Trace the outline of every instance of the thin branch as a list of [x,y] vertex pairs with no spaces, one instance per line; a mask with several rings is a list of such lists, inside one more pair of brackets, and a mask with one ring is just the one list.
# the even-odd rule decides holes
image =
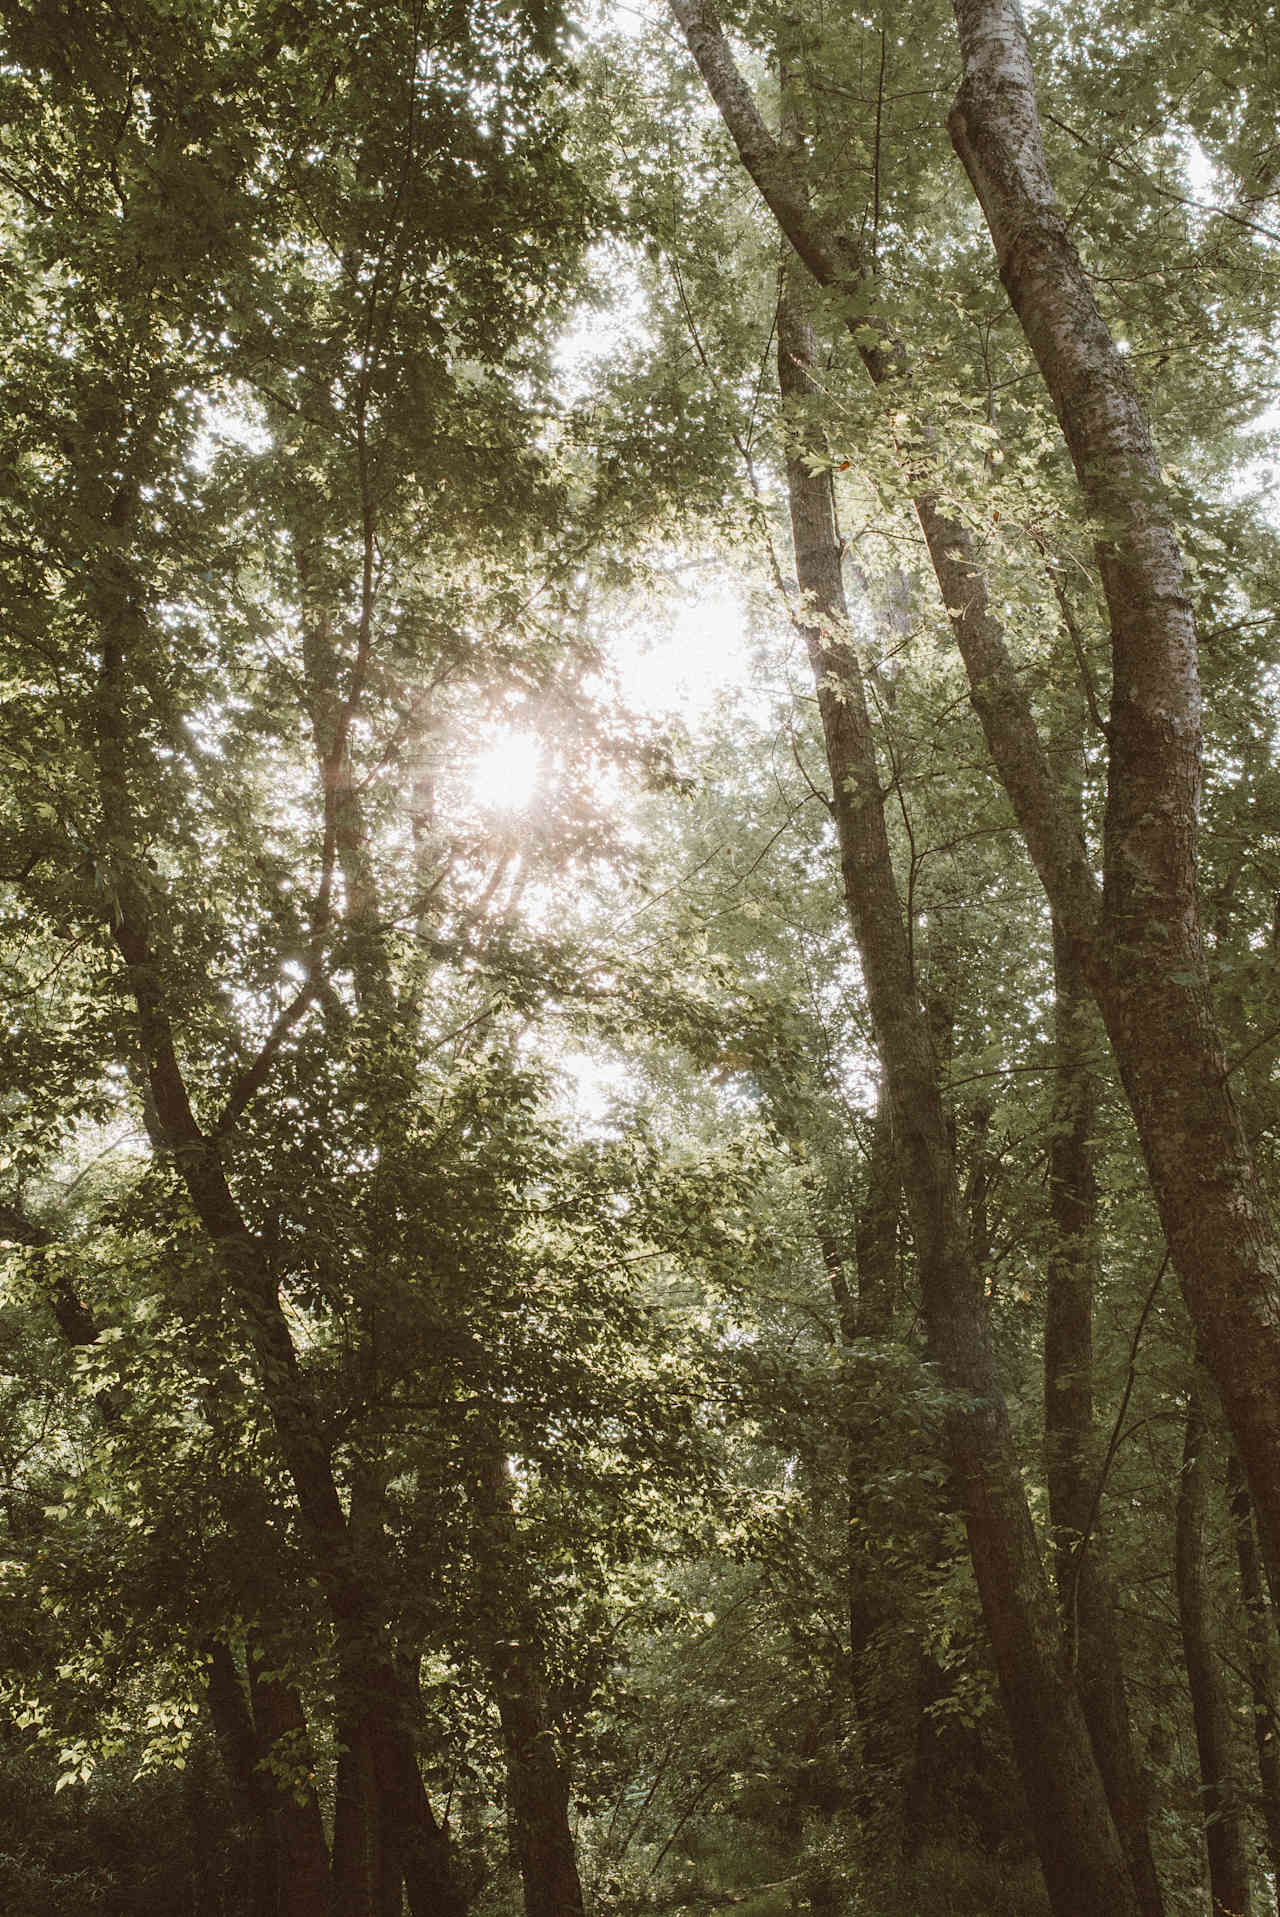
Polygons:
[[815,784],[801,758],[797,741],[793,727],[788,729],[789,742],[793,759],[811,794],[821,802],[830,816],[835,817],[835,808],[833,800]]
[[880,31],[880,57],[875,112],[873,156],[873,208],[870,258],[872,274],[877,271],[881,202],[881,182],[882,120],[884,102],[887,55],[887,37],[882,16]]
[[1079,1583],[1085,1555],[1096,1520],[1109,1471],[1122,1439],[1125,1415],[1136,1382],[1138,1349],[1147,1320],[1170,1260],[1167,1246],[1146,1297],[1130,1342],[1126,1381],[1083,1530],[1073,1552],[1070,1594],[1067,1606],[1073,1662],[1078,1644],[1078,1605]]
[[309,974],[296,996],[281,1012],[253,1062],[234,1080],[212,1134],[215,1139],[222,1138],[230,1132],[248,1105],[265,1083],[274,1062],[286,1038],[319,994],[320,978]]
[[1224,1081],[1232,1075],[1257,1052],[1280,1036],[1280,1023],[1264,1031],[1262,1035],[1238,1054],[1226,1068],[1223,1074]]

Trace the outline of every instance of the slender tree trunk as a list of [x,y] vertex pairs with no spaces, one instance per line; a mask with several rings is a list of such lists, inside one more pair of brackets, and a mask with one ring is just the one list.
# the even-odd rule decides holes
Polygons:
[[[847,1548],[850,1649],[853,1697],[860,1735],[862,1784],[859,1794],[860,1821],[885,1894],[891,1894],[899,1871],[906,1871],[912,1844],[909,1803],[925,1683],[924,1653],[915,1632],[905,1625],[893,1575],[865,1519],[865,1462],[868,1439],[866,1410],[855,1403],[847,1413]],[[855,1223],[856,1296],[852,1313],[842,1314],[842,1334],[851,1354],[862,1340],[882,1342],[894,1336],[901,1189],[888,1090],[882,1083],[872,1127],[865,1195]],[[833,1887],[833,1908],[842,1906],[838,1885]]]
[[507,1761],[512,1810],[523,1887],[526,1917],[582,1917],[584,1906],[569,1815],[570,1793],[568,1772],[561,1756],[535,1673],[528,1668],[522,1647],[509,1644],[494,1665],[494,1678]]
[[1254,1733],[1271,1876],[1280,1897],[1280,1642],[1277,1638],[1275,1614],[1268,1600],[1253,1524],[1252,1505],[1240,1462],[1232,1451],[1228,1461],[1228,1488],[1232,1526],[1245,1612]]
[[1096,1086],[1089,1058],[1093,1033],[1091,1006],[1076,955],[1055,926],[1054,943],[1055,996],[1054,1003],[1055,1095],[1049,1162],[1049,1197],[1055,1236],[1048,1260],[1044,1355],[1046,1471],[1058,1580],[1086,1723],[1144,1917],[1162,1917],[1162,1899],[1151,1850],[1142,1782],[1134,1750],[1117,1629],[1115,1594],[1101,1558],[1093,1472],[1092,1331],[1097,1262],[1097,1191],[1090,1140],[1096,1112]]
[[[150,898],[129,863],[121,859],[111,929],[136,1011],[144,1072],[162,1145],[178,1172],[249,1335],[268,1412],[294,1490],[314,1575],[328,1603],[342,1682],[348,1695],[365,1698],[379,1803],[400,1848],[413,1917],[461,1917],[464,1907],[446,1836],[435,1822],[422,1788],[412,1740],[410,1703],[395,1667],[383,1605],[365,1570],[342,1510],[330,1447],[309,1382],[302,1372],[266,1249],[250,1228],[228,1184],[216,1136],[204,1132],[196,1118],[176,1051],[167,1000],[164,958],[152,940]],[[103,653],[98,702],[99,783],[107,832],[116,848],[134,848],[138,841],[130,781],[130,737],[126,718],[129,644],[139,617],[128,582],[107,577],[101,584],[99,606]]]
[[1178,1606],[1202,1781],[1201,1797],[1214,1917],[1250,1917],[1251,1909],[1247,1838],[1232,1776],[1233,1745],[1231,1712],[1210,1623],[1211,1600],[1207,1584],[1204,1535],[1209,1501],[1209,1439],[1204,1407],[1204,1386],[1196,1376],[1189,1392],[1175,1534],[1175,1577]]
[[867,1170],[867,1191],[856,1221],[855,1255],[858,1283],[854,1331],[859,1338],[880,1339],[892,1335],[897,1277],[898,1221],[901,1187],[894,1146],[892,1114],[885,1088],[881,1089],[873,1122]]
[[259,1747],[252,1716],[233,1652],[224,1639],[212,1639],[207,1647],[209,1663],[206,1696],[222,1763],[239,1821],[252,1832],[249,1863],[248,1908],[251,1917],[277,1917],[281,1869],[279,1834],[264,1800],[263,1779],[258,1770]]
[[[861,958],[874,1028],[891,1097],[899,1164],[919,1263],[930,1354],[956,1399],[947,1419],[950,1460],[966,1520],[972,1560],[1046,1885],[1057,1917],[1099,1912],[1133,1917],[1139,1908],[1066,1664],[1057,1611],[1044,1575],[989,1338],[982,1289],[973,1265],[927,1021],[916,996],[906,932],[886,835],[880,785],[860,668],[850,640],[829,474],[811,474],[797,454],[787,468],[797,572],[805,607],[803,615],[831,771],[846,896]],[[779,313],[778,356],[784,398],[795,411],[812,398],[813,338],[787,291]]]
[[[905,1850],[904,1806],[917,1730],[918,1683],[903,1681],[903,1667],[888,1649],[902,1611],[877,1560],[875,1535],[866,1522],[865,1465],[868,1436],[866,1416],[854,1385],[846,1397],[843,1416],[845,1573],[848,1640],[848,1685],[858,1737],[855,1804],[864,1841],[874,1844],[884,1891],[893,1868],[890,1855]],[[836,1311],[840,1344],[847,1361],[857,1361],[861,1340],[883,1341],[892,1337],[900,1191],[887,1093],[881,1086],[867,1157],[867,1186],[854,1228],[856,1284],[850,1285],[844,1245],[825,1217],[818,1220],[819,1244]],[[902,1647],[906,1657],[919,1664],[918,1647],[912,1641]],[[833,1882],[827,1893],[838,1904],[839,1892]]]
[[[404,1873],[397,1833],[379,1796],[374,1758],[376,1727],[371,1723],[368,1698],[345,1696],[341,1701],[339,1734],[345,1853],[340,1863],[335,1851],[334,1874],[353,1910],[366,1917],[400,1917]],[[385,1522],[387,1470],[384,1460],[357,1449],[350,1463],[348,1527],[368,1576],[383,1585],[390,1573]],[[360,1356],[366,1368],[361,1385],[371,1401],[377,1396],[377,1379],[371,1362],[374,1345],[371,1330],[366,1326]]]
[[[1249,1479],[1273,1598],[1280,1602],[1280,1263],[1280,1251],[1237,1114],[1210,999],[1194,890],[1199,763],[1199,690],[1192,625],[1156,460],[1126,367],[1107,334],[1047,180],[1024,30],[1012,0],[967,0],[957,8],[966,75],[951,121],[952,137],[986,212],[1007,288],[1054,400],[1092,513],[1111,530],[1098,552],[1112,618],[1114,677],[1104,895],[1100,901],[1083,840],[1061,797],[966,528],[944,510],[930,478],[935,456],[926,425],[912,487],[916,510],[970,684],[972,702],[1056,918],[1079,952],[1103,1015],[1134,1117],[1170,1251]],[[669,0],[742,160],[792,246],[819,285],[844,287],[858,299],[849,328],[872,380],[906,382],[906,355],[876,317],[876,298],[855,243],[815,215],[806,180],[766,127],[706,0]]]
[[571,1797],[569,1769],[555,1725],[532,1620],[511,1587],[521,1556],[509,1480],[499,1441],[491,1433],[481,1437],[472,1490],[479,1534],[477,1572],[482,1588],[483,1654],[487,1663],[500,1718],[507,1765],[510,1807],[527,1917],[583,1917],[584,1904],[569,1813]]
[[[955,0],[965,75],[950,120],[953,141],[985,213],[1007,292],[1052,397],[1089,511],[1104,530],[1096,551],[1113,633],[1113,679],[1101,929],[1081,945],[1129,1097],[1168,1244],[1206,1362],[1219,1389],[1256,1504],[1274,1593],[1280,1545],[1280,1251],[1235,1106],[1209,989],[1196,896],[1196,847],[1201,764],[1200,695],[1193,616],[1184,585],[1180,551],[1159,465],[1131,375],[1105,324],[1057,203],[1046,164],[1025,27],[1014,0]],[[1087,928],[1064,913],[1067,935],[1079,939]]]

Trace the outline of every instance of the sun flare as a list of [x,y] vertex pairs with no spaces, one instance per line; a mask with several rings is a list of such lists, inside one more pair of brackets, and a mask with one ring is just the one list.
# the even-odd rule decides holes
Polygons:
[[516,811],[525,808],[533,797],[542,770],[543,754],[541,742],[534,734],[514,729],[499,732],[473,762],[467,783],[476,801],[485,808],[503,811]]

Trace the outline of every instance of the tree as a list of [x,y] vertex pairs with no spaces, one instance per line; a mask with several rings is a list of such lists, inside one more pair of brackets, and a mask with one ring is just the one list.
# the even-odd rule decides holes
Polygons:
[[[1274,533],[1238,488],[1271,301],[1267,76],[1258,23],[1099,1],[1038,16],[1035,59],[1053,94],[1037,133],[1025,37],[1006,7],[960,7],[967,76],[954,126],[987,207],[1025,337],[944,130],[957,72],[951,16],[930,0],[897,17],[732,14],[739,54],[703,7],[678,3],[723,120],[676,46],[536,9],[130,5],[9,8],[0,194],[12,269],[0,287],[7,453],[0,474],[3,1185],[4,1766],[31,1826],[13,1901],[231,1910],[638,1912],[657,1905],[969,1912],[1041,1908],[1036,1845],[1056,1907],[1178,1908],[1196,1898],[1207,1837],[1218,1904],[1259,1903],[1272,1799],[1273,1633],[1244,1476],[1212,1495],[1228,1446],[1186,1416],[1194,1333],[1163,1273],[1171,1255],[1201,1320],[1218,1285],[1242,1313],[1217,1355],[1252,1376],[1255,1480],[1272,1393],[1230,1345],[1268,1294],[1226,1225],[1274,1182]],[[734,583],[754,662],[714,715],[658,729],[629,713],[610,671],[672,606],[693,633],[706,577]],[[1188,625],[1139,576],[1175,523],[1203,638],[1204,738],[1149,752],[1124,661],[1188,663]],[[1125,445],[1100,467],[1071,380],[1085,360]],[[151,1859],[119,1838],[121,1807],[162,1822]],[[1197,1183],[1231,1161],[1207,1244]],[[1154,479],[1137,393],[1166,444]],[[1004,166],[1011,113],[1030,169]],[[1132,886],[1136,846],[1164,887]],[[1204,779],[1200,839],[1183,802]]]

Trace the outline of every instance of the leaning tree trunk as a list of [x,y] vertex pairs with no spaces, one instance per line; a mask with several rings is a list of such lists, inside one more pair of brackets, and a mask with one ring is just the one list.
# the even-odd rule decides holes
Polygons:
[[[949,1458],[965,1517],[972,1560],[1046,1885],[1056,1917],[1078,1917],[1085,1911],[1132,1917],[1140,1910],[1066,1663],[1057,1611],[1044,1574],[993,1355],[980,1282],[974,1269],[927,1021],[916,995],[904,920],[888,844],[879,777],[860,668],[850,639],[829,473],[811,474],[798,452],[788,458],[787,475],[803,619],[830,765],[846,898],[862,963],[874,1031],[891,1098],[899,1164],[920,1270],[930,1354],[954,1398],[947,1420]],[[813,336],[784,291],[778,330],[779,375],[793,413],[812,399]]]
[[[1056,200],[1046,164],[1025,27],[1014,0],[955,0],[965,75],[950,120],[953,141],[985,213],[1007,292],[1051,395],[1091,516],[1103,528],[1096,553],[1111,620],[1113,676],[1101,925],[1080,946],[1131,1104],[1167,1241],[1208,1368],[1217,1383],[1257,1508],[1274,1593],[1280,1560],[1280,1251],[1234,1102],[1211,999],[1196,897],[1196,848],[1201,769],[1200,696],[1195,633],[1179,548],[1160,468],[1130,372],[1108,331]],[[1078,939],[1086,928],[1063,918],[1068,935]]]
[[[966,527],[943,508],[932,478],[935,457],[927,425],[911,482],[913,500],[989,748],[1056,918],[1081,957],[1102,1012],[1135,1120],[1170,1251],[1249,1478],[1273,1597],[1280,1601],[1280,1252],[1237,1114],[1210,1001],[1194,889],[1199,760],[1199,689],[1191,619],[1155,457],[1126,367],[1108,335],[1048,184],[1024,30],[1012,0],[969,0],[957,8],[966,73],[950,129],[987,214],[1007,287],[1055,402],[1092,512],[1110,531],[1098,552],[1111,611],[1115,665],[1104,896],[1099,900],[1085,845],[1061,797]],[[793,248],[819,285],[847,289],[855,301],[848,327],[873,381],[908,383],[905,354],[883,325],[856,244],[816,215],[806,179],[766,128],[707,0],[669,0],[742,160]]]
[[1205,1530],[1209,1500],[1209,1438],[1204,1406],[1204,1385],[1194,1376],[1188,1398],[1182,1471],[1177,1502],[1175,1537],[1175,1584],[1201,1776],[1201,1801],[1208,1858],[1213,1917],[1251,1917],[1247,1836],[1232,1776],[1232,1714],[1210,1622],[1212,1600],[1207,1586]]

